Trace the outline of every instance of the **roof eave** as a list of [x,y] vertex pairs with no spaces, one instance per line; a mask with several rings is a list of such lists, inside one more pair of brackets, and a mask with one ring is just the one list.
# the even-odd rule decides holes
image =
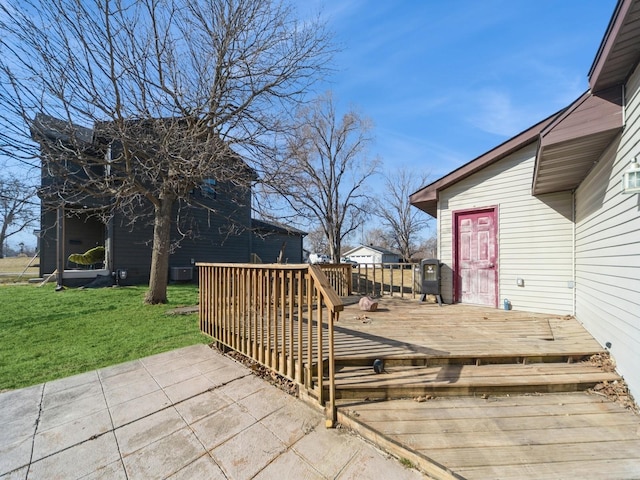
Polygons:
[[532,182],[532,194],[537,195],[576,189],[611,142],[623,128],[623,93],[620,85],[595,94],[588,92],[584,94],[571,104],[563,114],[559,116],[540,133],[540,141],[536,157]]
[[603,38],[588,74],[589,85],[592,92],[596,92],[618,84],[624,84],[640,60],[640,52],[635,46],[640,38],[640,25],[638,21],[640,14],[640,6],[636,0],[619,0],[614,11]]
[[437,206],[439,191],[449,187],[526,146],[537,141],[541,132],[559,116],[563,113],[563,109],[499,145],[493,149],[472,160],[464,165],[410,195],[410,204],[436,218],[437,218]]

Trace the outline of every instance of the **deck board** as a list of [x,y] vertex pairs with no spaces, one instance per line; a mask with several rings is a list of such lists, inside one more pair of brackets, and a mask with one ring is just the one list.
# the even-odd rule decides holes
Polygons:
[[481,398],[438,398],[424,402],[417,402],[410,399],[379,402],[342,402],[339,406],[340,412],[392,442],[408,448],[424,458],[445,466],[461,478],[474,479],[505,478],[614,478],[627,479],[640,478],[640,423],[637,415],[621,406],[596,395],[585,393],[542,394]]
[[336,388],[340,398],[365,398],[397,398],[430,394],[435,395],[461,395],[470,393],[487,394],[515,392],[554,392],[570,390],[584,390],[604,381],[614,381],[619,379],[618,374],[605,372],[595,366],[581,363],[576,364],[486,365],[481,366],[469,365],[446,365],[430,367],[416,367],[402,366],[385,368],[384,373],[376,374],[371,367],[338,367],[336,377]]
[[574,317],[504,310],[459,304],[439,306],[414,300],[391,297],[378,298],[378,310],[374,312],[363,312],[353,300],[346,306],[335,326],[336,355],[340,357],[359,356],[383,356],[388,358],[407,356],[497,356],[573,354],[579,355],[602,351],[602,348]]

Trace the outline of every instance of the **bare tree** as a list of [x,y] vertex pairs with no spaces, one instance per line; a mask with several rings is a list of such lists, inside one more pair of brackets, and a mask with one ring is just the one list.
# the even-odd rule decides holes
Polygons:
[[376,201],[376,214],[381,218],[382,224],[389,232],[393,242],[393,246],[397,248],[404,261],[410,261],[419,248],[420,238],[420,232],[428,226],[430,220],[423,213],[411,206],[409,196],[419,188],[425,185],[427,180],[428,174],[420,174],[412,170],[402,168],[390,173],[385,176],[385,191]]
[[379,247],[387,249],[391,249],[394,248],[394,244],[393,237],[386,231],[380,228],[374,228],[366,231],[364,235],[363,244],[366,245]]
[[372,140],[370,133],[372,127],[371,122],[354,111],[350,111],[339,117],[331,94],[327,93],[309,104],[299,109],[297,113],[297,127],[290,132],[287,141],[286,156],[270,176],[280,179],[267,185],[284,198],[297,216],[319,225],[326,237],[330,256],[333,262],[339,261],[342,240],[358,228],[367,215],[371,197],[366,185],[367,180],[378,171],[379,160],[368,156],[367,148]]
[[308,232],[305,238],[305,243],[308,247],[311,253],[326,253],[329,249],[326,235],[321,227],[317,227]]
[[0,258],[4,258],[4,246],[7,239],[21,232],[34,225],[37,220],[36,208],[38,204],[34,201],[35,195],[34,188],[14,176],[0,177]]
[[435,232],[429,235],[422,243],[419,247],[417,254],[422,258],[438,258],[437,245],[437,237]]
[[[135,221],[148,206],[154,227],[151,272],[146,303],[165,303],[172,210],[176,204],[195,202],[191,192],[209,178],[245,189],[257,173],[274,170],[269,164],[274,158],[272,135],[287,129],[282,121],[322,72],[331,56],[331,47],[323,25],[318,22],[297,23],[292,8],[276,1],[256,0],[141,0],[134,2],[107,0],[85,2],[78,0],[5,0],[0,3],[0,108],[1,152],[23,162],[31,162],[40,155],[29,136],[39,139],[48,168],[65,183],[54,185],[46,199],[51,207],[80,198],[98,198],[96,211],[105,216],[105,205],[128,213]],[[42,139],[53,130],[54,146]],[[250,165],[245,169],[236,152]],[[91,143],[84,135],[92,128]]]

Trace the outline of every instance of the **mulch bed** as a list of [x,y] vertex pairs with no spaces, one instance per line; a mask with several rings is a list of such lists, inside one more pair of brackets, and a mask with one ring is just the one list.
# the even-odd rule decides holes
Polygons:
[[273,385],[288,394],[297,397],[298,395],[298,385],[291,380],[271,370],[267,367],[244,355],[239,352],[231,350],[224,352],[217,347],[214,343],[209,344],[210,348],[218,350],[221,353],[244,365],[251,370],[253,374]]
[[[638,406],[630,392],[626,383],[623,379],[610,382],[599,383],[588,392],[605,397],[612,401],[621,405],[626,409],[639,413]],[[594,355],[587,361],[592,365],[597,366],[607,372],[616,372],[615,363],[608,353]]]

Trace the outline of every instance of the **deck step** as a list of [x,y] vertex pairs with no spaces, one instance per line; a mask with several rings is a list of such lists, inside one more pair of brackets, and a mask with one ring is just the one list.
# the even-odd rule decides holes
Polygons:
[[539,363],[533,364],[446,365],[436,366],[393,366],[385,365],[384,373],[376,374],[372,367],[344,366],[336,368],[336,399],[382,399],[416,397],[429,395],[436,396],[453,396],[528,393],[553,393],[585,390],[605,381],[610,382],[621,379],[617,374],[604,371],[598,367],[584,363]]
[[[525,364],[548,363],[573,363],[587,360],[593,355],[602,353],[602,349],[597,351],[588,351],[557,353],[533,353],[517,355],[478,354],[474,355],[465,354],[440,356],[428,355],[400,355],[383,358],[386,366],[432,366],[455,365],[478,365],[501,364]],[[371,366],[377,357],[374,355],[360,356],[344,356],[336,357],[335,361],[336,367]]]

